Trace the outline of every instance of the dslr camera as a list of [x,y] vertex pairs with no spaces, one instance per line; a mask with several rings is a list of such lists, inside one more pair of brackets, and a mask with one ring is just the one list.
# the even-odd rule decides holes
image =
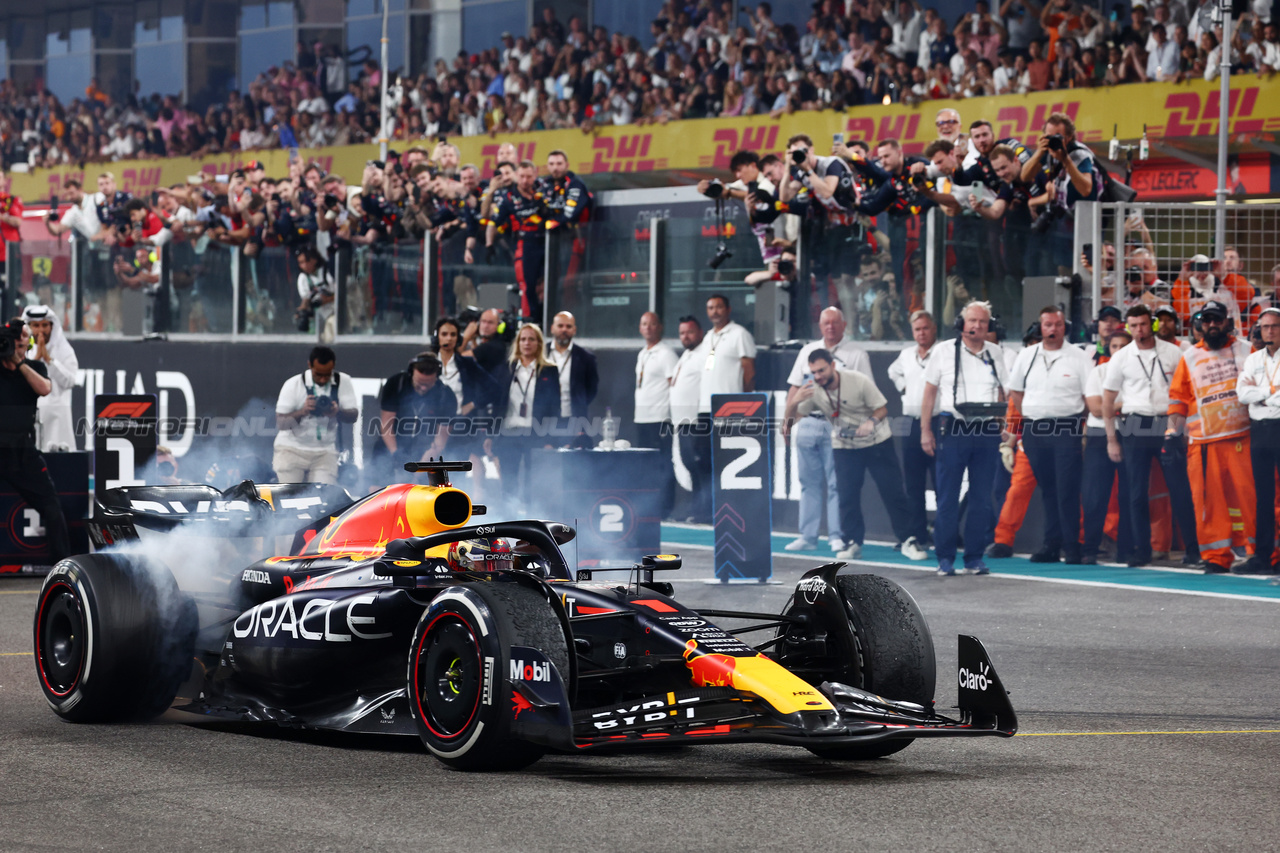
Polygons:
[[722,240],[717,244],[714,256],[709,260],[707,265],[711,269],[717,269],[732,257],[732,253],[729,249],[726,242]]
[[712,180],[704,193],[708,198],[719,200],[724,196],[725,186],[719,179]]
[[1065,142],[1062,134],[1052,134],[1047,136],[1048,143],[1048,148],[1053,151],[1065,151]]
[[338,409],[338,404],[335,396],[317,396],[314,414],[320,417],[330,417],[336,414]]
[[1032,232],[1038,234],[1043,234],[1047,233],[1055,221],[1065,215],[1065,208],[1050,206],[1039,214],[1030,226]]
[[0,327],[0,361],[6,361],[13,358],[22,335],[25,324],[23,320],[15,318],[4,325]]

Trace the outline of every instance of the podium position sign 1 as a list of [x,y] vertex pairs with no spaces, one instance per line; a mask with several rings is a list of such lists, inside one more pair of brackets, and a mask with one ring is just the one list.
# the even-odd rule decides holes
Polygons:
[[771,540],[772,520],[771,486],[770,395],[762,393],[712,395],[712,487],[715,575],[724,584],[737,578],[766,582],[772,574]]

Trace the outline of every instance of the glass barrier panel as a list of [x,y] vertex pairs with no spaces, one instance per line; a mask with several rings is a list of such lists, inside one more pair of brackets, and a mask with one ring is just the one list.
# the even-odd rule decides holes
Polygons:
[[933,309],[942,337],[953,337],[952,324],[966,303],[974,299],[991,302],[994,317],[1006,331],[1010,343],[1020,342],[1024,325],[1023,296],[1023,281],[1025,277],[1054,274],[1051,270],[1046,272],[1049,255],[1044,249],[1045,243],[1021,231],[1007,232],[1002,222],[988,220],[975,213],[967,211],[957,216],[946,216],[940,211],[933,216],[938,228],[925,238],[933,240],[938,266]]
[[[764,269],[757,240],[749,229],[729,227],[722,233],[714,219],[680,217],[667,219],[665,237],[665,279],[667,288],[663,305],[663,323],[666,330],[678,329],[679,317],[687,315],[695,316],[706,327],[706,299],[719,292],[729,299],[732,319],[755,335],[755,286],[746,283],[746,276]],[[714,270],[709,264],[728,252]]]
[[172,320],[169,330],[182,333],[231,333],[233,329],[233,268],[236,252],[232,247],[203,237],[193,240],[176,240],[169,244],[168,256],[171,263],[168,279],[171,288],[170,307]]
[[563,310],[574,313],[578,336],[626,338],[637,336],[640,317],[648,309],[651,283],[650,270],[650,242],[648,230],[637,229],[634,223],[615,219],[587,222],[571,230],[557,230],[549,233],[548,248],[553,285],[549,290],[549,316]]
[[465,322],[478,318],[478,313],[492,308],[506,313],[513,322],[520,312],[520,298],[515,269],[514,240],[510,235],[498,234],[492,251],[487,251],[483,245],[483,233],[471,254],[471,261],[467,261],[465,233],[456,233],[434,244],[436,269],[436,316],[461,317]]
[[314,334],[312,319],[307,320],[306,328],[300,328],[297,315],[301,302],[297,281],[300,271],[294,250],[289,247],[259,247],[256,252],[242,257],[241,278],[242,307],[241,331],[246,334]]
[[393,243],[383,242],[353,248],[346,280],[347,307],[344,333],[422,336],[422,290],[423,286],[422,243],[416,240],[407,240]]
[[807,221],[801,229],[801,281],[808,282],[796,305],[800,316],[793,318],[794,337],[817,337],[820,312],[828,306],[840,307],[845,316],[848,336],[854,340],[910,340],[908,317],[912,309],[923,307],[925,245],[920,241],[921,217],[891,217],[881,216],[881,225],[829,226],[820,221]]
[[18,298],[24,305],[41,304],[51,307],[57,315],[65,328],[73,327],[71,315],[74,310],[72,303],[71,273],[73,246],[70,240],[57,240],[35,241],[27,240],[19,243],[9,243],[7,249],[17,255],[19,275],[16,289]]

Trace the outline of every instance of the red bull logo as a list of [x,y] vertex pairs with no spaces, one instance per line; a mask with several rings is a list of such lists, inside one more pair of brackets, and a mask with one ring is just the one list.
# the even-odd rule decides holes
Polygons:
[[512,709],[513,713],[512,720],[518,719],[521,713],[526,710],[531,710],[533,706],[519,691],[512,690],[512,699],[513,705]]
[[691,680],[696,686],[713,687],[733,687],[733,675],[737,665],[736,658],[726,655],[714,653],[706,654],[695,654],[697,647],[696,641],[691,640],[686,643],[686,650],[683,655],[691,672]]

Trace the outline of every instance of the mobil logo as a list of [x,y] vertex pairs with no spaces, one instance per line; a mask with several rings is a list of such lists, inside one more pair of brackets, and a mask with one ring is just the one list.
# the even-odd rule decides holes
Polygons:
[[509,678],[514,681],[539,682],[551,682],[551,664],[546,661],[531,661],[527,663],[522,659],[512,659],[510,663]]
[[700,654],[696,652],[697,642],[691,639],[686,645],[684,656],[691,673],[691,680],[697,686],[711,687],[716,686],[732,686],[734,672],[736,668],[736,659],[730,656],[716,653]]
[[749,150],[758,152],[762,155],[774,151],[777,144],[779,131],[777,124],[737,128],[721,128],[714,131],[712,139],[715,147],[713,155],[700,157],[700,165],[721,169],[728,169],[732,157],[739,151]]

